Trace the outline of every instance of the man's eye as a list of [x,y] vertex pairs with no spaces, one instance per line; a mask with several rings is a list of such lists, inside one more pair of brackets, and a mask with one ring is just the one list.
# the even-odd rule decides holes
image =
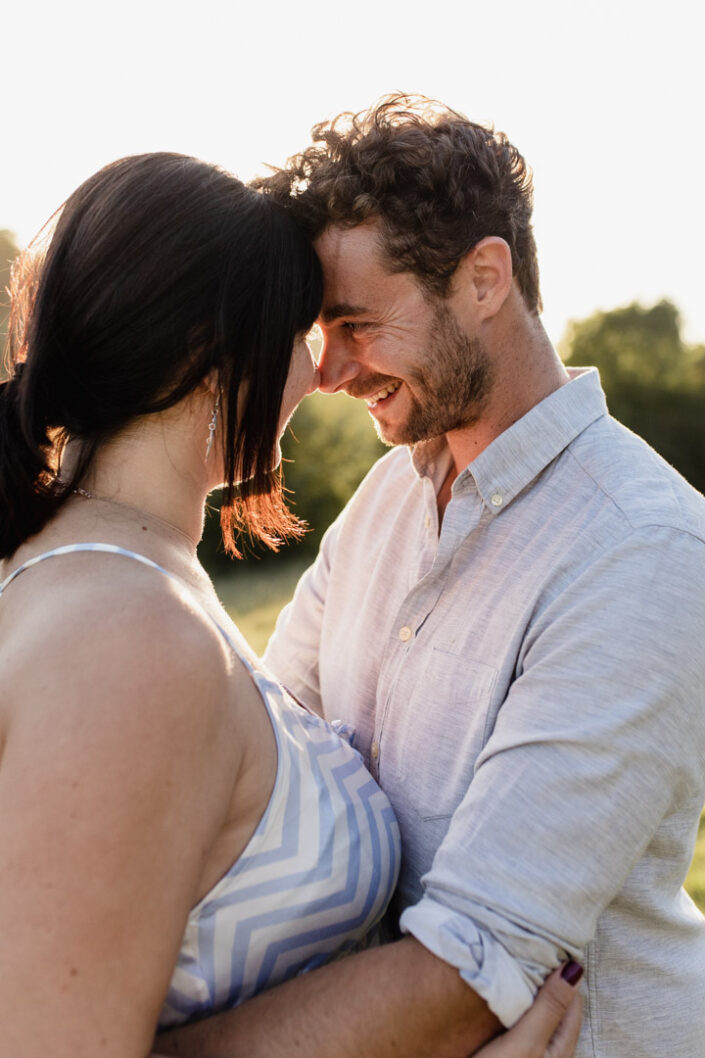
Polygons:
[[358,332],[365,328],[368,324],[362,322],[352,321],[344,321],[341,325],[342,329],[352,333]]

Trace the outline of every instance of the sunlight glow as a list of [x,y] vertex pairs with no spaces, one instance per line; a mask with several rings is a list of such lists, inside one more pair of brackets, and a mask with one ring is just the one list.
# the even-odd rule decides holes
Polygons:
[[639,299],[648,304],[667,295],[682,309],[688,339],[705,341],[705,300],[702,296],[701,246],[705,238],[705,212],[700,204],[705,151],[701,134],[700,7],[689,0],[673,0],[666,9],[651,0],[598,0],[588,6],[541,0],[532,5],[513,0],[496,7],[436,3],[432,20],[410,8],[404,18],[372,0],[358,0],[352,18],[334,18],[322,0],[279,8],[246,7],[227,0],[204,0],[199,5],[157,0],[108,8],[81,0],[13,6],[3,16],[5,80],[10,102],[3,115],[4,158],[0,173],[0,224],[25,244],[75,186],[102,165],[125,154],[151,150],[176,150],[216,161],[247,179],[307,145],[311,125],[344,109],[360,109],[391,89],[421,92],[507,132],[534,168],[537,234],[547,330],[558,342],[568,320]]

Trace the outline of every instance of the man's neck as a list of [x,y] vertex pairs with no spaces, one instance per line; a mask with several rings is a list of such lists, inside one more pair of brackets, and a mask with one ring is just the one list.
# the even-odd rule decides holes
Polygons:
[[437,494],[437,503],[439,532],[441,527],[445,510],[451,498],[451,492],[453,483],[458,473],[453,462],[449,470],[440,487]]
[[437,499],[439,526],[451,496],[452,485],[458,474],[477,458],[493,441],[547,397],[570,380],[568,373],[554,350],[538,320],[536,330],[528,342],[514,342],[494,359],[495,369],[490,392],[482,412],[472,424],[446,434],[445,438],[452,460],[450,469],[438,490]]
[[481,412],[476,421],[467,426],[446,434],[446,440],[454,462],[456,475],[481,454],[494,440],[553,392],[570,381],[568,374],[539,322],[538,331],[528,342],[514,341],[493,358],[494,368],[490,391]]

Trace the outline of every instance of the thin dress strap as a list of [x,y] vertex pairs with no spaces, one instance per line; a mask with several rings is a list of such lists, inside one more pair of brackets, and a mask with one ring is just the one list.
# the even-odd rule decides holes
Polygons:
[[100,552],[120,555],[134,560],[163,574],[188,592],[194,603],[216,627],[233,651],[251,673],[255,671],[251,662],[236,645],[232,638],[216,619],[204,608],[180,578],[144,555],[111,544],[95,542],[85,542],[62,546],[45,552],[29,560],[10,573],[0,584],[0,598],[8,586],[24,571],[50,558],[77,552]]

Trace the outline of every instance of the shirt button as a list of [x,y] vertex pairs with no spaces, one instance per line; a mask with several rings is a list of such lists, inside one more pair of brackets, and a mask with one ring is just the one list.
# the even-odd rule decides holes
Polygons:
[[496,507],[502,506],[503,501],[503,497],[501,493],[497,492],[491,496],[491,504]]
[[373,760],[377,760],[379,756],[379,745],[377,741],[374,741],[371,746],[371,756]]
[[402,626],[399,631],[399,638],[402,642],[406,642],[410,639],[412,635],[412,631],[410,627],[406,626]]
[[429,515],[426,515],[426,516],[424,520],[424,528],[429,529],[431,524],[431,520]]

